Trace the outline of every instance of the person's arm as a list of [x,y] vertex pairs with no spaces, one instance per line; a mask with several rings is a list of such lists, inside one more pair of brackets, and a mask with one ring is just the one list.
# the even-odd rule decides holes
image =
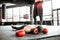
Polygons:
[[13,25],[11,25],[12,28],[18,30],[22,29],[27,25],[23,25],[19,27],[17,27]]

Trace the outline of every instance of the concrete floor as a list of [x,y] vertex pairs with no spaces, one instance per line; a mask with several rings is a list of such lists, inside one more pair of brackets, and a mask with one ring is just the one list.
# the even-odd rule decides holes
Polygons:
[[[48,33],[47,34],[38,34],[38,35],[33,35],[33,34],[26,34],[26,36],[23,37],[18,37],[15,35],[16,30],[13,30],[11,27],[11,26],[0,26],[0,40],[60,40],[60,36],[57,36],[57,35],[60,35],[60,26],[49,26],[49,25],[41,25],[43,28],[47,28],[48,29]],[[16,26],[20,26],[20,25],[16,25]],[[53,37],[54,36],[54,37]],[[56,36],[57,36],[57,37]]]

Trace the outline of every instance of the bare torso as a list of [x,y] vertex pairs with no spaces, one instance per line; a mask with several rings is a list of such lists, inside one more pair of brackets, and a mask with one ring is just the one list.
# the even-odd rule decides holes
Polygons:
[[37,27],[39,25],[28,25],[24,27],[24,29],[26,32],[30,32],[31,30],[32,29]]
[[44,0],[35,0],[35,2],[42,1]]

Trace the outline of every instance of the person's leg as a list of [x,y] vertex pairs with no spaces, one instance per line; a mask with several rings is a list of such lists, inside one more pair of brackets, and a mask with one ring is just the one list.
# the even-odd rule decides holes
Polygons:
[[36,17],[37,16],[33,16],[34,20],[34,24],[37,24]]
[[43,22],[42,17],[42,16],[43,15],[39,16],[40,22],[41,26]]
[[11,27],[14,29],[18,30],[22,29],[27,25],[25,25],[18,27],[12,25]]
[[43,22],[43,9],[40,9],[41,14],[40,17],[40,21],[42,25]]
[[43,9],[41,8],[42,9],[37,9],[40,21],[40,24],[42,24],[42,20],[43,14]]
[[37,24],[36,16],[38,15],[37,12],[36,3],[35,5],[33,13],[34,23],[35,24]]

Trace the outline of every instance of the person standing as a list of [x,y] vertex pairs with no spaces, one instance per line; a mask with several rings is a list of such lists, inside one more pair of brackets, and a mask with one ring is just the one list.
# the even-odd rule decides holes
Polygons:
[[42,19],[43,11],[42,4],[43,0],[35,0],[34,3],[34,8],[33,12],[34,24],[38,24],[37,23],[36,19],[37,21],[36,16],[39,16],[40,22],[41,25],[42,23]]

